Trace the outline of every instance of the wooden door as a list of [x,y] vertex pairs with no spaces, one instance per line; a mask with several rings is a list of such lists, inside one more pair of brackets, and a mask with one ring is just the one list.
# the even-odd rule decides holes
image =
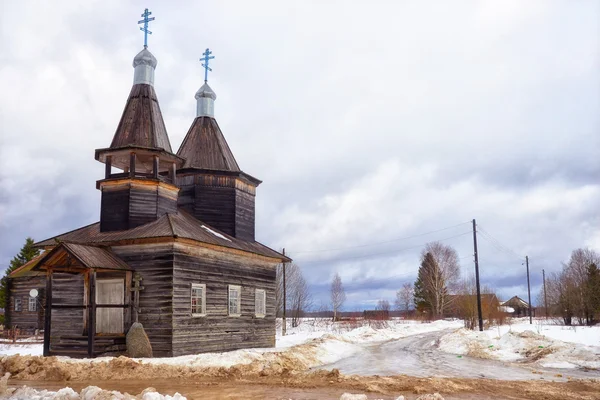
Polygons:
[[[97,308],[96,317],[96,334],[122,334],[124,330],[123,308]],[[124,300],[124,280],[120,279],[98,279],[96,285],[96,304],[117,304],[122,305]]]

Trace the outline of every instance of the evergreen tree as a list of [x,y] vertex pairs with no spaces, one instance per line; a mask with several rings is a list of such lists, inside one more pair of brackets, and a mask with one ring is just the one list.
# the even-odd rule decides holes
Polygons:
[[9,303],[8,282],[8,276],[11,272],[20,267],[34,258],[39,255],[39,250],[33,247],[34,241],[32,238],[28,237],[24,245],[18,254],[11,260],[8,268],[6,269],[4,277],[0,281],[0,308],[6,308]]
[[597,322],[600,315],[600,270],[595,263],[591,263],[587,269],[587,283],[586,281],[587,302],[589,307],[590,317],[588,324],[592,325]]
[[414,286],[414,304],[417,311],[432,313],[433,305],[431,301],[432,297],[430,291],[427,287],[426,283],[428,280],[428,274],[432,273],[432,269],[435,269],[435,261],[432,254],[428,252],[424,256],[418,271],[418,276]]

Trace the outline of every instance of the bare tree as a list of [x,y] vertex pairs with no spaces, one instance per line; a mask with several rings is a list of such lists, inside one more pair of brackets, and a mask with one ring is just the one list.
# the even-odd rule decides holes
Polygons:
[[389,301],[385,300],[379,300],[377,304],[375,309],[379,311],[387,311],[389,312],[391,308]]
[[309,291],[307,282],[303,276],[301,269],[297,264],[293,263],[286,266],[286,290],[288,307],[291,311],[292,323],[292,327],[297,327],[301,321],[300,319],[304,314],[312,305],[312,297]]
[[438,242],[433,242],[427,244],[421,254],[421,265],[419,269],[418,278],[415,284],[415,305],[420,309],[430,312],[433,317],[441,317],[444,311],[449,304],[450,300],[449,294],[457,289],[460,276],[460,270],[457,252],[451,247]]
[[341,308],[346,299],[346,295],[345,292],[340,275],[336,272],[332,281],[331,288],[331,299],[334,316],[333,314],[333,321],[337,321],[337,313]]
[[[286,264],[286,302],[287,310],[291,312],[292,326],[295,327],[299,325],[300,319],[304,314],[312,305],[312,297],[308,289],[308,285],[303,275],[300,267],[296,263]],[[279,265],[277,269],[276,286],[276,300],[277,314],[281,315],[283,308],[283,281],[282,276],[283,270],[283,266]]]
[[399,289],[396,293],[395,306],[396,310],[400,311],[404,310],[406,316],[409,311],[412,304],[413,304],[414,290],[413,285],[409,283],[405,283],[400,290]]

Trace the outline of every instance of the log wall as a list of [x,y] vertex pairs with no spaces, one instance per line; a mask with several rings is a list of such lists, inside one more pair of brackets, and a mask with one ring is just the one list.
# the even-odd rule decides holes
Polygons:
[[[8,308],[5,312],[7,317],[6,320],[10,322],[10,327],[15,327],[28,330],[43,329],[44,321],[44,310],[42,306],[45,306],[45,275],[39,275],[35,276],[26,276],[15,278],[10,278],[9,289],[9,303]],[[39,293],[36,305],[36,311],[29,311],[29,293],[31,289],[37,289]],[[21,299],[21,311],[14,311],[15,298]]]
[[140,293],[140,308],[139,321],[143,325],[152,345],[154,357],[167,357],[172,356],[172,309],[173,255],[173,243],[157,243],[155,244],[133,245],[114,247],[111,250],[127,263],[135,272],[140,273],[142,280],[140,284],[144,288]]
[[[84,275],[80,274],[63,273],[55,272],[52,275],[52,304],[79,305],[84,306]],[[78,308],[74,309],[52,309],[51,322],[51,335],[50,346],[58,344],[60,340],[60,336],[76,336],[84,334],[84,312],[83,308]]]
[[[173,295],[173,356],[209,352],[218,352],[244,348],[273,347],[275,343],[275,264],[262,258],[250,256],[245,257],[175,242],[174,249]],[[206,317],[191,317],[191,283],[206,284]],[[228,316],[228,285],[238,285],[242,287],[241,306],[241,317]],[[264,289],[266,293],[266,315],[262,317],[255,316],[255,289]]]

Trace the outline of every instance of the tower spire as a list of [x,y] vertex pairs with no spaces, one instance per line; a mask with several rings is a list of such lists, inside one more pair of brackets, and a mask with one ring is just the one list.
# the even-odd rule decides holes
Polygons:
[[207,83],[208,71],[213,71],[209,66],[209,61],[215,58],[207,47],[200,61],[203,61],[202,66],[205,70],[204,83],[200,89],[196,92],[195,97],[197,101],[197,117],[214,117],[214,102],[216,99],[216,94]]
[[154,85],[154,72],[157,65],[157,60],[147,48],[147,42],[148,34],[153,34],[148,28],[148,23],[155,20],[155,17],[148,18],[152,13],[146,8],[143,14],[140,15],[145,19],[138,21],[138,24],[144,24],[144,26],[139,29],[144,32],[144,47],[142,51],[136,55],[133,61],[134,73],[134,85],[139,84],[145,84]]

